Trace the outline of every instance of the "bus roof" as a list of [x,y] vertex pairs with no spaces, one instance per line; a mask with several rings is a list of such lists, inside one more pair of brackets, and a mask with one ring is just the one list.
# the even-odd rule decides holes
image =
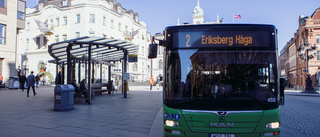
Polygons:
[[187,25],[183,25],[169,26],[165,28],[167,29],[171,29],[188,28],[195,28],[200,27],[200,28],[217,27],[261,27],[276,28],[274,25],[268,24],[189,24]]

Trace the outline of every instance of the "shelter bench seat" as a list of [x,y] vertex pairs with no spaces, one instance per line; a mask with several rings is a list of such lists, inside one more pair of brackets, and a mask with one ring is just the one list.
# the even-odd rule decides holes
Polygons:
[[107,92],[108,91],[108,94],[112,94],[110,93],[112,92],[107,90],[107,83],[92,83],[91,88],[95,95],[100,94],[100,96],[103,92]]

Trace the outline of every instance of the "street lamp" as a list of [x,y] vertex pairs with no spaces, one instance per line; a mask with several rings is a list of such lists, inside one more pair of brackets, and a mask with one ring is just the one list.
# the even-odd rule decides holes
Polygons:
[[[306,86],[304,91],[302,92],[307,93],[317,93],[312,86],[312,81],[310,77],[309,68],[309,60],[314,58],[316,55],[316,51],[317,53],[316,49],[317,49],[316,45],[312,46],[309,45],[311,44],[307,42],[306,41],[304,46],[301,41],[300,46],[298,49],[300,58],[307,61],[307,73]],[[310,56],[309,54],[310,51]]]

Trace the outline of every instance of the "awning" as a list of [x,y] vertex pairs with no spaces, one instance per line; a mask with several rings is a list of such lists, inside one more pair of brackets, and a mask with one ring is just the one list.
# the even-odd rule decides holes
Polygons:
[[49,54],[56,60],[49,62],[56,63],[60,64],[68,62],[67,61],[67,55],[68,49],[70,49],[70,53],[72,58],[75,59],[84,60],[88,60],[88,51],[90,44],[91,46],[91,60],[96,63],[98,63],[110,65],[111,62],[114,62],[119,61],[124,58],[124,51],[127,51],[127,55],[137,55],[137,46],[130,42],[121,40],[106,38],[95,37],[91,37],[85,36],[87,37],[82,37],[65,41],[54,43],[48,46],[48,50]]

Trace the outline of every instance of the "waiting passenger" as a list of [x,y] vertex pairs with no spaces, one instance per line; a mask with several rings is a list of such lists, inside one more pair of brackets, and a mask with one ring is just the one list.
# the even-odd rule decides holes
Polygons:
[[82,93],[86,99],[87,97],[88,99],[88,92],[89,94],[88,90],[85,85],[85,79],[83,79],[80,83],[80,93]]
[[115,93],[115,88],[113,84],[113,80],[109,81],[108,80],[107,89],[110,95],[111,91],[112,91],[114,95]]

